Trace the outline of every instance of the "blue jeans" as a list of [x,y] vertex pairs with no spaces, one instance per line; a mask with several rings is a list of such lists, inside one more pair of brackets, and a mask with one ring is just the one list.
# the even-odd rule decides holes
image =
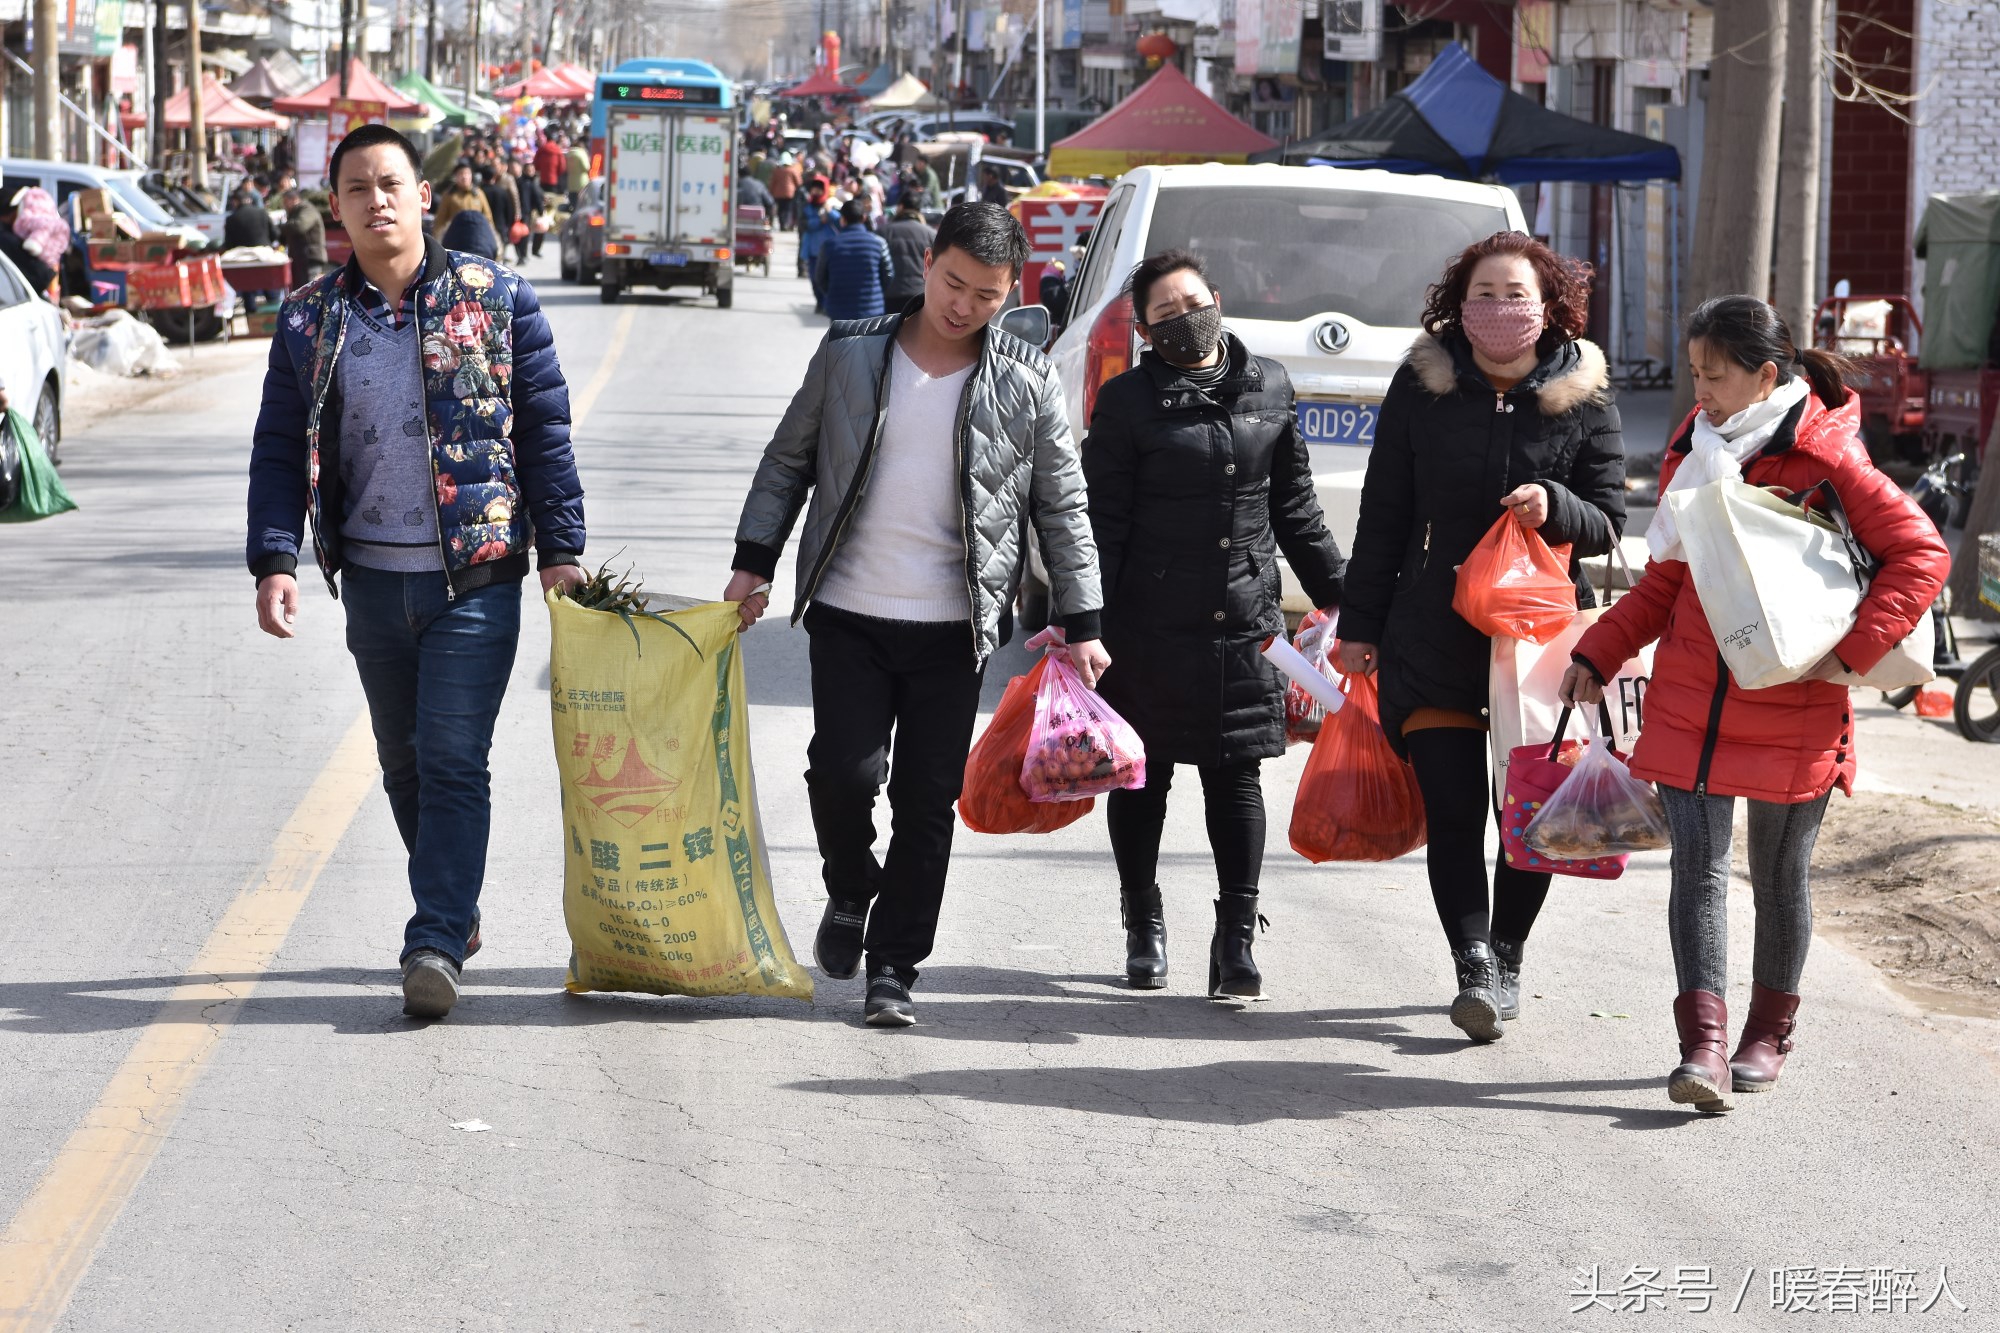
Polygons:
[[515,657],[520,622],[521,584],[510,580],[449,597],[443,572],[405,574],[348,566],[342,578],[347,640],[368,702],[386,794],[409,857],[408,874],[416,911],[406,927],[403,957],[420,948],[431,948],[460,964],[475,921],[485,868],[491,812],[488,760],[493,730]]

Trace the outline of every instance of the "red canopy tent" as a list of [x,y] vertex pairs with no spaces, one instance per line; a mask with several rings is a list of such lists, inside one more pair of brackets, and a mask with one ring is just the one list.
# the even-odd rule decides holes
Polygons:
[[383,103],[389,115],[403,116],[422,111],[423,104],[395,90],[376,76],[357,58],[350,62],[348,73],[348,88],[345,94],[341,93],[339,75],[332,76],[313,88],[296,96],[277,99],[272,102],[273,110],[293,115],[325,114],[331,101],[344,97],[354,101]]
[[554,69],[546,67],[536,71],[526,79],[492,90],[491,97],[502,102],[509,102],[524,96],[539,98],[546,102],[588,102],[594,94],[589,85],[579,85],[565,75]]
[[858,98],[863,96],[857,87],[841,81],[837,76],[822,69],[816,69],[812,75],[800,83],[779,90],[778,96],[796,98]]
[[593,72],[571,62],[562,62],[552,67],[554,74],[594,95],[595,77]]
[[1245,162],[1248,154],[1277,146],[1277,141],[1248,126],[1194,86],[1173,64],[1164,64],[1156,75],[1093,123],[1052,146],[1048,162],[1051,176],[1116,176],[1138,165],[1186,162]]
[[[203,82],[204,125],[207,130],[268,129],[284,129],[291,123],[286,117],[261,110],[222,84],[214,73],[206,73]],[[184,88],[168,98],[164,111],[164,126],[173,129],[191,128],[191,92]]]

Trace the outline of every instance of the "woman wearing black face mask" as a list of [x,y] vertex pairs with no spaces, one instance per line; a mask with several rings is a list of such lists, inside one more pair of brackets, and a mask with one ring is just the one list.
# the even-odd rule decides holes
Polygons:
[[1258,764],[1285,751],[1283,679],[1260,653],[1267,636],[1284,632],[1276,554],[1280,548],[1316,606],[1338,604],[1344,560],[1322,519],[1286,373],[1277,362],[1254,356],[1222,326],[1222,309],[1198,256],[1176,249],[1138,264],[1127,284],[1140,333],[1150,345],[1135,368],[1101,386],[1082,453],[1106,599],[1103,638],[1115,662],[1099,685],[1104,698],[1137,728],[1147,748],[1147,786],[1107,797],[1107,820],[1120,879],[1130,985],[1154,989],[1167,983],[1166,928],[1156,869],[1173,767],[1194,764],[1200,773],[1219,886],[1209,964],[1209,995],[1219,999],[1260,999],[1261,977],[1252,955],[1265,827]]

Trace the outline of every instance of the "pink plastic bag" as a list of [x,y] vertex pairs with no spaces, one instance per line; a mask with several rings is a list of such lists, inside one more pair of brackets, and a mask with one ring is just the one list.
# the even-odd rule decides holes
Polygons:
[[1032,802],[1045,803],[1084,800],[1118,789],[1145,786],[1145,750],[1138,733],[1093,690],[1085,687],[1068,657],[1059,632],[1046,631],[1028,642],[1028,647],[1047,645],[1046,664],[1035,700],[1035,718],[1020,776],[1021,787]]

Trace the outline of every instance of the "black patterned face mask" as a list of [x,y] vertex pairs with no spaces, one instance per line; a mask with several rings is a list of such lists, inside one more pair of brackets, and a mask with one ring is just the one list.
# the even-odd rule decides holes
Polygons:
[[1217,348],[1222,327],[1222,318],[1219,306],[1212,303],[1149,326],[1147,331],[1153,346],[1170,362],[1182,366],[1193,366],[1207,359]]

